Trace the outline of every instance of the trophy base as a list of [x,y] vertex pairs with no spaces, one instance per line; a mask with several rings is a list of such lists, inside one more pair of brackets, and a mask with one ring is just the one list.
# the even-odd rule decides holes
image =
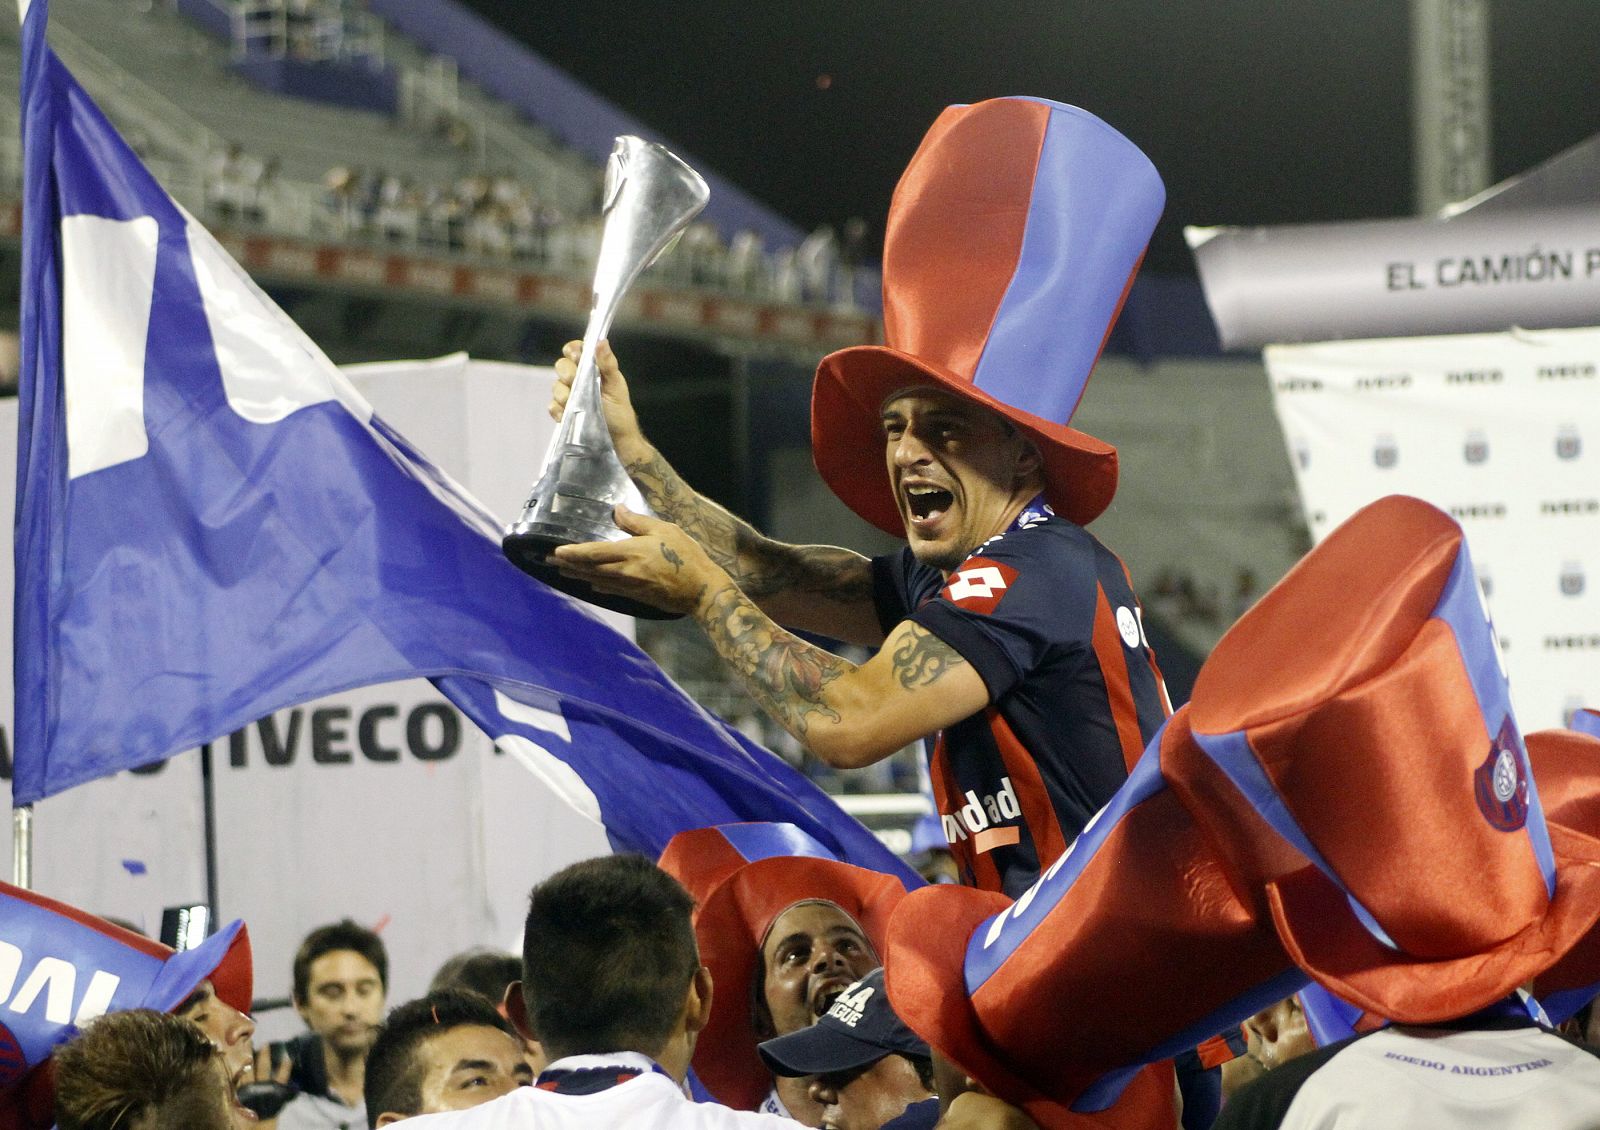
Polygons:
[[559,546],[573,543],[570,537],[527,531],[509,533],[502,539],[502,549],[506,557],[521,570],[557,590],[602,608],[641,619],[656,620],[682,619],[682,613],[671,612],[622,596],[598,592],[586,582],[562,575],[547,559],[550,553]]

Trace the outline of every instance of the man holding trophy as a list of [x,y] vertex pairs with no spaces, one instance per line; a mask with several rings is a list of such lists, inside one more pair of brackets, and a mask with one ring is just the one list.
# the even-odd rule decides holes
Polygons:
[[[847,348],[822,360],[812,406],[814,460],[831,489],[862,517],[908,541],[899,553],[871,560],[841,548],[776,543],[689,488],[644,437],[617,360],[606,345],[594,350],[603,416],[618,458],[653,517],[619,504],[614,517],[625,539],[560,545],[547,558],[565,581],[629,603],[693,616],[756,700],[819,758],[839,768],[866,766],[927,735],[940,732],[931,768],[942,822],[966,883],[1017,896],[1060,855],[1118,786],[1170,709],[1123,565],[1082,527],[1110,504],[1117,477],[1115,448],[1067,426],[1162,209],[1164,189],[1148,159],[1116,131],[1080,109],[1040,100],[1008,98],[945,110],[923,142],[896,190],[886,234],[884,282],[886,345]],[[787,626],[879,649],[859,666],[799,639]],[[583,352],[575,341],[558,363],[552,414],[563,417]]]

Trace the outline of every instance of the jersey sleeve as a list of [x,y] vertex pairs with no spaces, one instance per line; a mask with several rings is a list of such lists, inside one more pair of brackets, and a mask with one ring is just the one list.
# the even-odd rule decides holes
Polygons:
[[935,597],[912,612],[910,618],[939,637],[974,667],[987,685],[992,703],[1010,691],[1026,674],[1053,660],[1090,651],[1099,589],[1092,541],[1045,530],[1020,530],[981,548],[950,575]]
[[876,557],[871,560],[873,599],[880,626],[885,635],[908,616],[918,601],[913,589],[928,586],[927,580],[918,576],[922,568],[907,547],[895,553]]

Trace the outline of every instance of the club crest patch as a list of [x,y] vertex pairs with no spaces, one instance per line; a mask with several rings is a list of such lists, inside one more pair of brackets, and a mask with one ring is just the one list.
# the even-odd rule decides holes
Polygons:
[[1010,589],[1019,574],[1012,566],[985,557],[971,557],[950,576],[940,595],[963,609],[985,613],[992,612]]
[[1477,805],[1490,825],[1500,831],[1511,832],[1523,829],[1528,813],[1528,774],[1519,736],[1509,715],[1503,722],[1498,735],[1492,743],[1485,760],[1474,772],[1474,788]]

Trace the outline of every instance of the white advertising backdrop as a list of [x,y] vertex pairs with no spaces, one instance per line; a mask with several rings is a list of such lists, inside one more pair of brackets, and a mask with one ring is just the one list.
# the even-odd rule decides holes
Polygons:
[[1512,683],[1513,701],[1524,731],[1563,725],[1575,707],[1600,705],[1600,329],[1585,329],[1273,346],[1264,351],[1274,397],[1312,537],[1318,541],[1359,507],[1387,494],[1412,494],[1443,508],[1461,523],[1489,599]]
[[[530,885],[569,862],[610,851],[602,827],[554,794],[515,757],[501,752],[424,680],[359,689],[281,712],[213,743],[219,911],[223,919],[244,918],[252,931],[258,999],[288,997],[293,950],[307,929],[347,916],[380,929],[390,951],[392,1000],[418,995],[442,959],[471,945],[515,946]],[[36,806],[35,888],[94,913],[122,916],[153,935],[164,906],[202,902],[206,892],[200,757],[193,750],[149,771],[118,774],[53,797]],[[519,513],[553,428],[546,413],[552,370],[469,360],[461,355],[435,361],[353,366],[345,370],[376,411],[503,520]],[[4,617],[0,653],[0,716],[6,801],[9,808],[12,699],[10,617]],[[0,505],[9,513],[14,495],[16,401],[0,401]],[[12,573],[11,523],[0,523],[0,573],[9,596]],[[266,1033],[275,1037],[299,1028],[292,1014],[268,1015]],[[606,614],[611,623],[631,636],[631,620]],[[10,836],[0,851],[9,878]]]

